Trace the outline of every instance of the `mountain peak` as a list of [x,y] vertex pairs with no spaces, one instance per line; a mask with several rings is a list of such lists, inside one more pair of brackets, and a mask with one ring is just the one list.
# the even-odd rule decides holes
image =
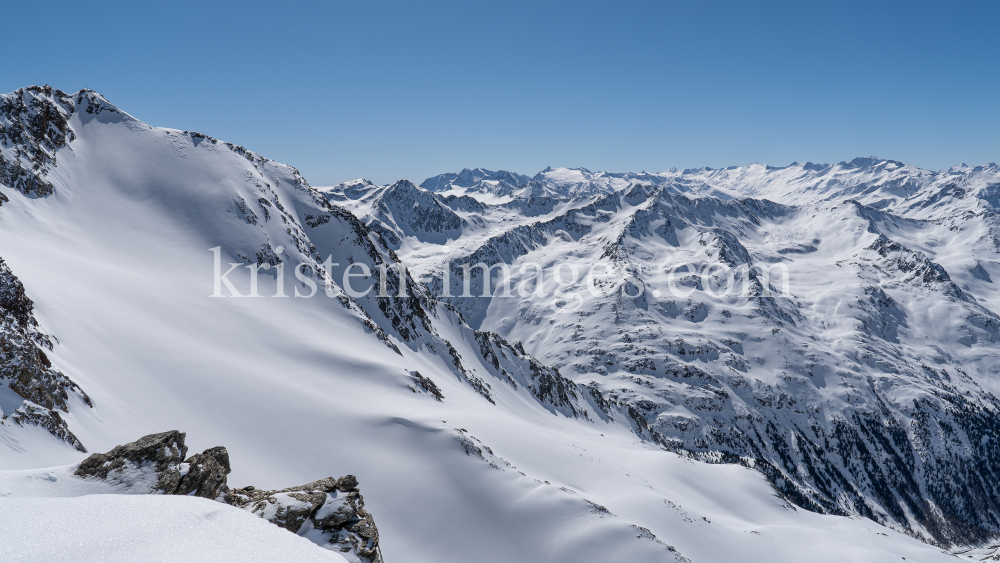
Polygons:
[[885,159],[874,156],[868,157],[859,157],[855,158],[848,163],[844,163],[849,167],[854,168],[870,168],[882,165],[893,165],[896,167],[900,167],[905,166],[904,163],[895,160]]

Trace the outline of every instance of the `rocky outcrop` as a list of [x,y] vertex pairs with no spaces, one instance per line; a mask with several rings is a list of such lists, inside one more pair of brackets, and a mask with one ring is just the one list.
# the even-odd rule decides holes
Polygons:
[[9,421],[21,426],[34,425],[44,428],[54,436],[82,452],[88,451],[70,429],[61,414],[69,413],[70,398],[75,395],[81,402],[92,407],[92,402],[79,386],[54,367],[44,351],[53,349],[51,338],[38,330],[37,322],[33,315],[34,303],[27,296],[23,285],[0,257],[0,391],[4,386],[22,399],[22,404],[11,412],[2,412],[0,424],[5,424]]
[[251,486],[233,490],[226,496],[226,502],[257,514],[281,527],[304,536],[321,545],[348,554],[353,554],[366,563],[382,562],[378,545],[379,535],[372,516],[364,508],[364,500],[359,491],[357,477],[349,475],[338,479],[326,478],[305,485],[274,491],[261,490]]
[[185,444],[185,434],[177,431],[170,431],[146,436],[134,442],[116,447],[109,452],[93,454],[81,463],[75,474],[80,477],[106,480],[122,486],[132,493],[146,493],[177,494],[222,500],[228,491],[226,477],[231,470],[228,453],[224,447],[216,447],[186,458],[188,449]]
[[116,447],[109,452],[93,454],[82,462],[75,473],[78,477],[108,481],[125,494],[166,494],[196,496],[223,502],[248,511],[283,528],[307,538],[325,548],[340,552],[351,560],[363,563],[382,563],[378,532],[371,514],[364,509],[364,500],[358,488],[357,477],[349,475],[336,479],[329,477],[300,486],[277,490],[262,490],[251,486],[230,490],[226,479],[231,470],[229,455],[225,447],[214,447],[188,457],[184,433],[175,430],[145,436],[134,442]]
[[225,447],[217,446],[206,450],[200,454],[196,454],[185,460],[186,468],[186,473],[182,478],[174,494],[190,495],[213,499],[224,498],[228,490],[227,481],[227,476],[231,471],[228,452]]

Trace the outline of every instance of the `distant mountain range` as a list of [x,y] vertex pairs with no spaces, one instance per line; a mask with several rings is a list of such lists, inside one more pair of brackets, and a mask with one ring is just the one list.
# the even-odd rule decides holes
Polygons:
[[655,186],[668,186],[671,190],[688,195],[727,198],[749,197],[770,199],[782,203],[794,203],[850,197],[867,199],[868,192],[876,190],[883,200],[868,202],[875,207],[897,203],[919,191],[954,183],[996,182],[1000,169],[995,163],[972,167],[964,164],[942,171],[930,171],[896,161],[869,157],[836,164],[794,163],[783,168],[756,164],[723,168],[673,169],[661,173],[633,172],[618,173],[592,172],[584,168],[547,168],[532,177],[506,171],[492,171],[479,168],[434,176],[422,182],[419,186],[431,192],[448,193],[488,194],[499,197],[526,197],[539,196],[561,198],[582,197],[618,191],[637,183]]

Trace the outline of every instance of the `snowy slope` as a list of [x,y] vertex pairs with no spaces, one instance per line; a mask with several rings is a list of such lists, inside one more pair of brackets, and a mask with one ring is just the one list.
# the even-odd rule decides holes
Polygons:
[[[279,488],[329,475],[357,474],[379,528],[385,561],[726,561],[749,558],[789,561],[953,560],[938,549],[868,520],[817,514],[791,505],[756,471],[736,464],[712,465],[664,450],[650,431],[640,427],[627,398],[592,392],[572,369],[552,370],[568,364],[518,326],[495,326],[498,336],[478,331],[411,277],[404,277],[408,297],[390,299],[357,293],[382,281],[377,265],[398,258],[385,236],[339,205],[360,202],[371,188],[356,183],[356,197],[314,191],[294,169],[200,134],[150,127],[87,90],[71,95],[39,87],[4,96],[5,174],[0,191],[0,255],[25,288],[41,333],[54,337],[50,364],[81,387],[93,404],[71,403],[60,416],[88,451],[105,451],[147,433],[183,427],[194,450],[226,443],[235,469],[229,484]],[[161,497],[122,500],[32,493],[29,485],[47,472],[0,473],[0,512],[4,530],[25,519],[23,496],[48,496],[32,520],[98,513],[116,504],[139,523],[153,510],[178,515],[162,526],[185,527],[180,518],[208,518],[201,506]],[[426,220],[397,225],[405,204],[444,210],[413,185],[396,184],[410,195],[366,208],[401,238],[399,250],[428,250],[466,232],[489,241],[493,227],[472,219],[474,203],[454,197],[442,204],[460,219],[457,229],[421,240],[435,226]],[[9,471],[78,463],[85,455],[41,426],[3,421],[0,467]],[[578,204],[514,200],[490,213],[517,228],[561,219]],[[219,248],[221,265],[241,264],[229,278],[242,296],[251,292],[251,265],[258,268],[258,298],[213,297],[214,248]],[[20,524],[11,548],[18,557],[31,542],[52,537]],[[304,277],[319,286],[313,298],[292,297],[311,290],[290,272],[300,261],[313,265]],[[342,287],[347,264],[365,264],[371,272]],[[234,520],[218,536],[239,537],[243,524]],[[499,337],[522,331],[525,350]],[[398,277],[391,271],[386,282],[398,296]],[[493,302],[476,328],[488,326]]]
[[280,562],[289,561],[341,563],[347,561],[338,554],[320,548],[306,540],[263,521],[238,509],[197,498],[106,495],[91,495],[72,499],[10,499],[0,503],[0,521],[4,521],[6,541],[0,547],[0,560],[15,561],[173,562],[179,560],[210,563]]

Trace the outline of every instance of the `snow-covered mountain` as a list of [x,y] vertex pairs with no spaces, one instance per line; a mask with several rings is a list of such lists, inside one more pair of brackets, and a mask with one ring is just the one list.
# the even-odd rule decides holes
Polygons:
[[[996,250],[989,169],[954,169],[946,190],[941,172],[893,205],[823,197],[794,205],[736,197],[736,187],[688,178],[700,188],[681,193],[683,174],[664,176],[545,172],[534,178],[479,170],[441,180],[432,192],[404,180],[382,187],[361,180],[314,190],[295,169],[204,134],[151,127],[94,93],[31,87],[0,97],[0,307],[3,313],[0,367],[0,526],[17,534],[0,552],[35,561],[72,549],[103,558],[112,525],[53,538],[44,523],[81,515],[122,528],[132,559],[162,560],[163,540],[137,533],[135,522],[211,521],[223,546],[256,533],[240,509],[222,504],[216,509],[166,494],[134,500],[117,489],[79,489],[76,479],[87,456],[149,435],[183,427],[194,452],[224,444],[233,467],[227,482],[250,502],[282,493],[320,494],[326,488],[283,489],[328,475],[357,475],[386,561],[816,561],[955,560],[939,547],[989,549],[997,536],[995,431]],[[547,275],[604,261],[618,270],[596,281],[599,297],[574,286],[504,298],[496,291],[463,299],[462,263],[512,265],[516,288],[525,262],[538,263]],[[730,266],[749,290],[719,298],[719,280],[664,270],[679,261]],[[789,293],[757,272],[736,269],[788,261]],[[171,470],[186,478],[196,463],[180,455]],[[296,532],[328,549],[333,545],[302,525]],[[273,540],[318,560],[301,542]],[[468,288],[478,294],[487,281],[476,272]],[[492,191],[490,181],[528,191]],[[691,294],[674,298],[669,280]],[[27,549],[39,541],[52,542],[46,552]]]
[[479,197],[492,196],[494,201],[502,201],[506,198],[551,197],[557,198],[570,197],[582,197],[611,192],[624,188],[634,181],[643,181],[659,183],[669,176],[650,174],[591,172],[584,168],[547,168],[532,177],[508,171],[493,171],[477,168],[473,170],[465,169],[458,173],[447,173],[429,178],[419,185],[427,191],[449,194],[475,194]]
[[[996,182],[1000,167],[994,163],[973,167],[963,164],[944,171],[930,171],[896,161],[868,157],[835,164],[794,163],[784,168],[755,164],[717,169],[705,168],[680,170],[673,169],[660,173],[625,173],[591,172],[583,168],[547,168],[531,178],[507,171],[493,172],[483,170],[482,181],[458,181],[451,178],[465,176],[476,178],[475,171],[464,170],[459,174],[443,174],[424,181],[421,186],[429,191],[456,194],[503,196],[522,198],[540,196],[562,199],[600,195],[622,190],[636,183],[653,186],[662,186],[673,192],[696,197],[713,196],[723,199],[748,198],[766,199],[787,204],[811,203],[852,198],[878,210],[889,206],[912,208],[928,203],[916,197],[939,194],[949,186],[961,186],[965,189],[980,189]],[[490,183],[493,177],[510,178],[506,183]]]
[[[442,245],[402,236],[399,255],[436,295],[442,295],[447,265],[449,301],[472,326],[500,334],[625,411],[636,433],[669,449],[709,462],[737,463],[757,469],[792,503],[819,512],[865,516],[943,546],[990,542],[998,534],[997,445],[1000,384],[1000,298],[993,281],[1000,273],[997,209],[1000,168],[994,164],[932,172],[888,160],[859,158],[849,163],[673,171],[659,175],[596,175],[583,170],[547,170],[535,178],[560,195],[542,209],[532,208],[529,198],[453,209],[469,225]],[[585,274],[601,264],[618,272],[599,296],[587,290]],[[476,264],[509,266],[509,286],[523,289],[505,297],[502,269],[492,270],[488,285]],[[537,268],[551,277],[538,293]],[[600,178],[621,178],[625,186],[608,181],[596,190]],[[553,293],[560,275],[574,279]],[[472,296],[461,296],[467,274]]]
[[464,169],[458,173],[446,173],[427,179],[421,183],[420,187],[432,192],[467,191],[503,197],[512,195],[521,190],[532,179],[526,176],[506,171],[492,171],[481,168],[472,169]]

